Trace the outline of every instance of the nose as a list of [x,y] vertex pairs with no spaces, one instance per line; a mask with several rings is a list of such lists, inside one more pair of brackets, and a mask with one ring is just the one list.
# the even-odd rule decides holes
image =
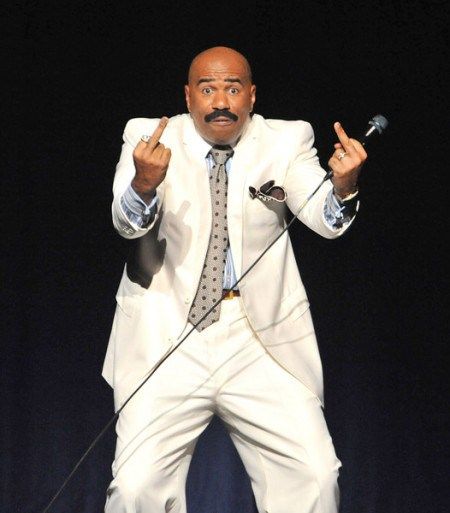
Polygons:
[[221,91],[219,90],[214,95],[212,104],[212,108],[217,110],[222,109],[229,109],[230,107],[228,99],[228,96],[225,91]]

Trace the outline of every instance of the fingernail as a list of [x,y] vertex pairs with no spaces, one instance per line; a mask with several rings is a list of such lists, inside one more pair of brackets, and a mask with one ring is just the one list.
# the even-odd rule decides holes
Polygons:
[[341,126],[340,122],[336,122],[336,125],[339,129]]

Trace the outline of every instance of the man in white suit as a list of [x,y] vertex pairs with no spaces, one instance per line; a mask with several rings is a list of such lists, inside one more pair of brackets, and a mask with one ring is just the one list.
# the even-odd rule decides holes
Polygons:
[[[118,420],[116,456],[105,509],[106,513],[186,513],[185,480],[196,441],[215,413],[221,416],[249,474],[259,512],[273,513],[336,513],[338,505],[337,475],[339,466],[322,412],[322,371],[307,299],[297,268],[288,234],[284,234],[238,286],[233,285],[284,227],[286,207],[294,213],[325,176],[313,147],[313,132],[308,122],[269,120],[252,113],[256,91],[247,59],[231,48],[217,47],[202,52],[192,61],[185,93],[189,113],[170,118],[130,120],[125,129],[123,147],[114,182],[113,222],[117,231],[134,244],[117,295],[117,308],[104,366],[104,377],[114,388],[116,409],[120,406],[160,360],[196,324],[196,309],[203,298],[207,307],[215,305],[204,278],[219,288],[225,299],[205,322],[168,358],[125,407]],[[329,162],[334,177],[325,183],[297,217],[324,238],[338,238],[349,226],[355,216],[358,173],[366,158],[365,149],[336,123],[335,130],[339,141]],[[225,248],[219,277],[210,270],[208,260],[218,229],[215,216],[225,219]],[[216,200],[211,173],[223,168],[225,211]],[[226,155],[219,164],[216,156]]]

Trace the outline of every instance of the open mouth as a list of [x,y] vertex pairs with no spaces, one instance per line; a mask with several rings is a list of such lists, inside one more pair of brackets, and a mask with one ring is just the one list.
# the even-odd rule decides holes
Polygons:
[[210,123],[223,126],[229,125],[234,123],[234,121],[228,118],[224,117],[218,117],[210,122]]

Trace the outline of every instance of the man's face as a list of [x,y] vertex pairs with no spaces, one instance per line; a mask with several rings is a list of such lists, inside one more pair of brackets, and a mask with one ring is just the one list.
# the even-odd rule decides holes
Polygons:
[[185,86],[185,94],[187,106],[190,112],[197,130],[204,139],[213,144],[233,144],[240,136],[248,120],[254,104],[256,87],[252,84],[248,66],[242,56],[236,53],[224,52],[219,50],[205,53],[196,58],[191,66],[189,77],[189,84]]

